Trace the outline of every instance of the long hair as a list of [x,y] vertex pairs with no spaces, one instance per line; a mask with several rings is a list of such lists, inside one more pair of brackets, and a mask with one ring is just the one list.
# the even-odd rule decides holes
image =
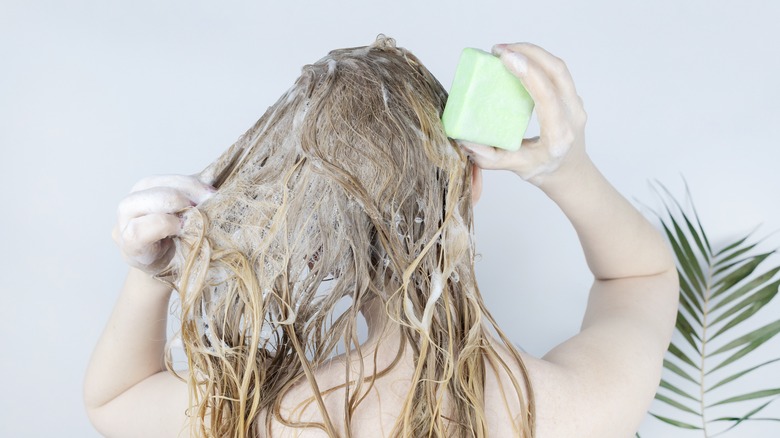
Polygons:
[[[408,393],[391,435],[398,437],[485,437],[487,433],[484,392],[486,361],[509,375],[522,411],[516,420],[516,435],[533,436],[534,406],[528,375],[519,354],[486,309],[475,278],[470,166],[467,158],[444,133],[440,118],[448,94],[413,54],[396,46],[394,40],[380,35],[371,46],[336,50],[305,68],[295,83],[241,138],[199,176],[219,189],[212,198],[184,212],[188,223],[176,243],[176,255],[166,270],[157,276],[177,289],[181,303],[181,338],[189,364],[190,414],[194,434],[206,437],[250,437],[264,426],[269,433],[272,417],[291,427],[317,427],[336,437],[350,433],[350,418],[375,381],[396,363],[409,347],[415,366]],[[320,388],[313,373],[342,346],[350,357],[362,358],[358,336],[358,314],[362,306],[375,299],[382,303],[391,324],[397,324],[403,338],[394,363],[369,375],[345,373],[345,418],[331,419],[321,396],[336,388]],[[296,422],[280,414],[281,399],[297,382],[311,385],[323,422]],[[523,371],[516,377],[488,340],[491,325]],[[336,311],[347,300],[346,311]],[[168,353],[168,369],[174,370]]]

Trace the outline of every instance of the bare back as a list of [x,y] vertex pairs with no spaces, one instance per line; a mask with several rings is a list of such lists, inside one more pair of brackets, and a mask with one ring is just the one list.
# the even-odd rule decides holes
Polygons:
[[[357,438],[389,437],[407,396],[414,371],[411,357],[407,354],[389,373],[377,378],[364,400],[358,406],[353,416],[350,435]],[[516,399],[512,402],[515,391],[507,375],[499,375],[486,363],[485,396],[486,402],[485,411],[490,437],[516,436],[516,427],[512,426],[512,418],[520,418],[520,406]],[[317,370],[314,374],[321,391],[326,392],[323,399],[337,433],[341,436],[348,436],[343,423],[345,389],[341,388],[328,392],[324,390],[344,384],[345,360],[334,359],[328,365]],[[281,403],[280,413],[287,421],[324,423],[309,383],[304,380],[290,390]],[[258,431],[258,437],[269,438],[295,437],[310,438],[328,438],[327,432],[317,428],[302,428],[290,427],[275,419],[272,422],[271,436],[267,435],[265,429]],[[520,368],[513,364],[512,355],[498,342],[491,340],[500,356],[520,379]],[[544,363],[523,354],[523,360],[537,368]],[[268,411],[263,411],[258,424],[264,425]],[[370,356],[364,365],[369,372],[372,366]],[[501,388],[507,394],[508,406],[504,403]],[[353,361],[354,373],[358,372],[359,364]],[[445,409],[448,404],[445,396]]]
[[[535,438],[583,437],[614,438],[631,438],[646,413],[659,382],[661,366],[676,308],[669,305],[669,296],[676,291],[677,279],[675,271],[668,271],[660,274],[643,277],[596,281],[592,289],[581,332],[553,349],[540,359],[521,352],[521,357],[528,372],[535,403]],[[355,413],[352,424],[352,437],[359,438],[389,436],[405,400],[413,370],[411,357],[406,357],[389,374],[377,379],[374,387]],[[485,397],[485,411],[490,437],[518,436],[514,425],[523,416],[509,377],[503,370],[496,371],[486,364]],[[344,382],[345,363],[335,360],[328,366],[320,369],[315,376],[321,389],[336,386]],[[347,436],[340,421],[344,418],[344,389],[329,393],[323,400],[340,435]],[[258,437],[327,437],[325,431],[314,429],[292,429],[274,420],[271,436],[260,431]],[[281,411],[288,418],[295,407],[313,394],[305,381],[292,390],[283,401]],[[492,338],[488,338],[499,355],[520,381],[521,371],[504,344]],[[300,420],[322,422],[317,405],[312,402],[301,414]],[[365,360],[366,375],[371,375],[370,361]],[[259,424],[264,424],[265,411]]]

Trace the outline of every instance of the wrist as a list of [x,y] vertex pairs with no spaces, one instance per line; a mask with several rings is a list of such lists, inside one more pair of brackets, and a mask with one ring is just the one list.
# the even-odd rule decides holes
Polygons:
[[151,297],[158,297],[167,301],[169,298],[172,291],[171,287],[147,273],[135,267],[130,267],[127,277],[127,282],[135,286],[132,288],[143,292],[142,293]]
[[555,200],[562,196],[568,196],[575,192],[581,191],[589,185],[588,181],[592,181],[595,176],[599,176],[600,173],[591,159],[585,151],[578,152],[572,151],[573,153],[554,171],[547,174],[541,175],[531,182],[538,187],[553,200]]

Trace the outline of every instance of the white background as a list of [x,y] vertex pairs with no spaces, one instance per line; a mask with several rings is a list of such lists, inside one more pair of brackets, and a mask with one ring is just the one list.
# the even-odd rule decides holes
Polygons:
[[[0,375],[3,379],[0,401],[0,436],[96,436],[82,409],[81,386],[89,355],[109,315],[126,270],[110,237],[117,204],[136,180],[153,173],[195,173],[218,156],[292,84],[304,64],[315,61],[332,49],[369,44],[379,32],[395,37],[400,45],[411,49],[448,88],[462,47],[488,48],[499,42],[530,41],[566,60],[589,115],[586,141],[593,159],[624,196],[656,208],[660,205],[648,182],[657,179],[683,200],[683,175],[688,182],[704,224],[716,246],[763,224],[756,235],[764,236],[780,228],[778,153],[780,102],[780,7],[769,1],[573,1],[323,2],[88,1],[46,2],[3,0],[0,4],[0,284]],[[486,172],[484,196],[476,211],[479,285],[497,320],[519,345],[539,356],[577,331],[591,280],[574,232],[557,207],[534,188],[507,173]],[[727,394],[780,386],[776,363]],[[643,437],[697,437],[701,432],[685,433],[650,418],[640,427]],[[725,436],[780,436],[780,423],[754,423]],[[780,344],[776,339],[753,354],[755,363],[779,356]],[[760,318],[763,324],[780,316],[779,303],[772,303]],[[780,402],[769,407],[764,416],[780,417]],[[772,235],[762,247],[775,248],[780,240]],[[753,404],[728,411],[733,415],[744,413]]]

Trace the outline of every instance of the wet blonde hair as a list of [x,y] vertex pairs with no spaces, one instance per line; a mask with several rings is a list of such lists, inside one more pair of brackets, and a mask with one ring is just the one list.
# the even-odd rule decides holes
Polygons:
[[[160,276],[179,291],[182,318],[181,337],[188,360],[192,423],[195,434],[208,437],[249,437],[265,426],[269,434],[272,417],[291,427],[315,427],[339,437],[321,397],[336,388],[319,388],[313,372],[336,353],[340,342],[349,357],[362,357],[357,331],[358,311],[369,300],[381,300],[392,324],[397,324],[411,349],[416,367],[407,398],[391,435],[398,437],[438,436],[487,437],[484,392],[486,359],[494,370],[504,369],[511,379],[522,412],[516,420],[516,435],[533,436],[534,404],[527,373],[519,354],[486,310],[475,279],[471,192],[471,168],[467,158],[443,131],[440,118],[447,96],[442,86],[415,56],[382,35],[371,46],[336,50],[312,65],[306,65],[296,83],[230,148],[199,176],[219,189],[212,198],[186,211],[187,224],[181,238],[176,238],[176,256]],[[311,386],[324,423],[296,423],[280,414],[280,402],[290,387],[305,380]],[[346,374],[344,431],[350,437],[350,417],[375,380],[397,364],[408,345],[403,341],[391,366],[370,376]],[[488,323],[492,326],[522,371],[519,381],[491,344]],[[351,303],[340,315],[336,309],[346,296]],[[448,393],[451,406],[443,406],[443,393]],[[265,425],[260,424],[261,411],[267,411]]]

